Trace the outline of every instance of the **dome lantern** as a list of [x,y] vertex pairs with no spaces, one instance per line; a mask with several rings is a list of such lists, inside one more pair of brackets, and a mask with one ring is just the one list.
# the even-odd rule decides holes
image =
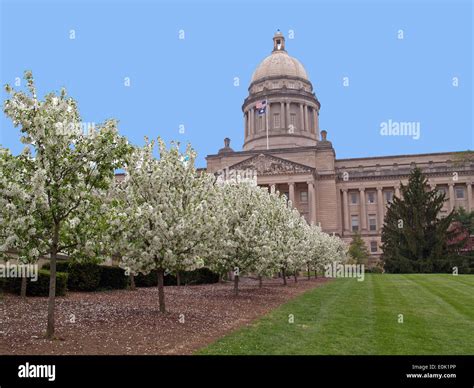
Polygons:
[[278,51],[286,51],[285,48],[285,39],[283,35],[278,29],[273,38],[274,45],[273,52]]

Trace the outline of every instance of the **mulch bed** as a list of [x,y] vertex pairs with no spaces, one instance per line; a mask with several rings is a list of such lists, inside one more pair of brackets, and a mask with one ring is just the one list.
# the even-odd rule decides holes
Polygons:
[[31,297],[23,301],[17,296],[5,293],[0,303],[0,354],[114,355],[190,354],[241,326],[246,325],[285,302],[329,280],[322,278],[309,280],[302,278],[296,283],[288,279],[288,286],[283,286],[281,279],[265,280],[263,288],[258,288],[258,282],[251,279],[241,279],[239,296],[233,296],[232,283],[192,286],[169,286],[164,288],[168,313],[160,314],[158,307],[158,288],[140,288],[135,291],[122,290],[90,293],[71,292],[65,297],[56,298],[56,340],[50,341],[43,338],[46,328],[47,297]]

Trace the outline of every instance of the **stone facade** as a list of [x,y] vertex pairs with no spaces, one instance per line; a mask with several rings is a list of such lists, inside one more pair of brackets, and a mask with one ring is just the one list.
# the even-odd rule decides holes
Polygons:
[[313,92],[313,88],[301,63],[288,55],[285,49],[285,39],[278,31],[273,38],[274,44],[273,51],[259,66],[254,73],[249,89],[249,95],[243,103],[245,139],[242,151],[236,152],[230,146],[230,140],[226,137],[224,147],[217,154],[207,156],[207,172],[221,174],[231,170],[243,171],[250,170],[256,172],[258,185],[269,187],[273,185],[288,197],[309,223],[319,223],[324,231],[337,234],[349,242],[355,231],[360,232],[374,260],[380,256],[381,229],[387,206],[394,196],[400,196],[399,188],[401,183],[406,184],[411,170],[417,165],[428,177],[430,187],[445,191],[448,199],[443,210],[443,214],[460,205],[470,211],[474,209],[472,184],[474,180],[474,163],[462,161],[460,152],[388,156],[361,158],[337,159],[332,143],[328,141],[326,131],[319,131],[319,119],[320,103]]

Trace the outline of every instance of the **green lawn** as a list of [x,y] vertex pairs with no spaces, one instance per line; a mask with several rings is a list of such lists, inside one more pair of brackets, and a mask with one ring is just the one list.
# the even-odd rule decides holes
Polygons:
[[[356,355],[367,354],[371,355],[458,354],[474,354],[474,275],[431,275],[419,274],[407,275],[375,274],[366,276],[362,283],[354,279],[339,279],[307,292],[263,317],[250,326],[240,329],[201,350],[197,354],[299,354]],[[294,323],[289,323],[290,314],[294,315]],[[399,323],[399,314],[403,314],[403,323]]]

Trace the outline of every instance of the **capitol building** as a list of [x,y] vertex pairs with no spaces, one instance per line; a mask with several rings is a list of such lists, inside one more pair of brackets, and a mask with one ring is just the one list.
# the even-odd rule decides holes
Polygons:
[[474,175],[474,165],[473,161],[462,162],[459,152],[385,156],[338,159],[327,132],[319,129],[320,104],[304,66],[287,52],[283,35],[278,31],[273,38],[273,51],[258,66],[254,72],[248,90],[248,95],[242,106],[244,121],[245,140],[241,151],[232,149],[228,137],[224,141],[224,147],[215,154],[207,156],[207,172],[217,174],[223,171],[242,170],[256,171],[258,186],[274,187],[287,197],[309,223],[319,224],[326,233],[334,233],[349,242],[355,232],[361,233],[374,261],[381,255],[381,230],[387,206],[395,196],[400,196],[400,183],[406,184],[411,170],[416,166],[422,169],[431,188],[446,192],[447,200],[442,211],[445,215],[454,208],[461,206],[469,211],[474,209],[472,186]]

